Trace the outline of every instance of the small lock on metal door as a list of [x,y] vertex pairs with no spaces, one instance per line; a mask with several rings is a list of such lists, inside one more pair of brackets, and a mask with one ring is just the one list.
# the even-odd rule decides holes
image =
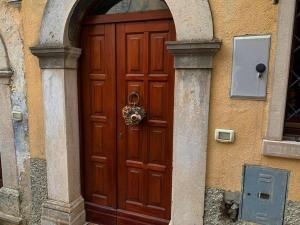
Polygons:
[[284,170],[268,168],[256,166],[247,165],[244,167],[243,190],[239,217],[242,220],[253,222],[264,225],[282,225],[284,220],[284,212],[286,200],[288,179],[289,172]]

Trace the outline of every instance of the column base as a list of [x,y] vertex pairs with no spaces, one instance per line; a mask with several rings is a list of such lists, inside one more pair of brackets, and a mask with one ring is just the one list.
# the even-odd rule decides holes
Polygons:
[[3,225],[18,225],[22,224],[22,218],[13,216],[6,214],[7,213],[0,212],[0,224]]
[[84,201],[82,197],[81,197],[71,203],[60,202],[58,201],[52,200],[48,200],[43,204],[42,215],[42,220],[41,224],[44,225],[81,225],[85,224],[85,216]]
[[0,190],[0,224],[7,225],[11,225],[20,224],[22,223],[22,219],[20,215],[20,199],[19,192],[18,190],[2,187]]

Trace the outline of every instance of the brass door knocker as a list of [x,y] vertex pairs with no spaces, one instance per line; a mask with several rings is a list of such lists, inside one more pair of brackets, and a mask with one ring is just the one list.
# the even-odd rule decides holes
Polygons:
[[123,117],[125,121],[125,124],[129,126],[132,126],[140,124],[142,121],[146,116],[146,115],[145,111],[143,107],[139,106],[140,98],[140,96],[138,92],[134,91],[128,95],[128,104],[130,105],[125,106],[122,110]]

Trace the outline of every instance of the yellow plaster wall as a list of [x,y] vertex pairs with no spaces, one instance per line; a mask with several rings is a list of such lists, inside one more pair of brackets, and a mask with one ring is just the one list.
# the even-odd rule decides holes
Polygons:
[[41,22],[44,10],[47,0],[22,0],[22,6],[21,10],[23,21],[24,43],[25,67],[25,74],[27,86],[27,101],[29,113],[29,141],[31,156],[33,158],[45,158],[44,145],[44,134],[43,113],[42,90],[40,68],[39,69],[38,59],[32,55],[29,48],[38,44],[40,27]]
[[[272,0],[210,0],[213,16],[215,32],[215,37],[222,40],[222,48],[215,58],[214,64],[212,84],[209,129],[208,157],[207,172],[207,185],[233,191],[240,191],[241,182],[242,166],[246,163],[256,164],[286,169],[291,171],[291,175],[289,191],[289,199],[294,200],[300,200],[300,194],[299,190],[300,184],[299,160],[291,160],[276,158],[271,158],[263,157],[261,153],[261,145],[266,129],[268,101],[230,100],[229,95],[231,78],[232,52],[232,41],[234,36],[250,34],[272,34],[272,45],[270,65],[271,71],[273,66],[276,43],[277,15],[278,6],[272,4]],[[44,136],[43,111],[41,77],[37,58],[31,55],[29,48],[38,44],[39,31],[46,0],[22,0],[22,9],[25,52],[26,77],[28,89],[29,127],[29,134],[31,157],[36,158],[45,158],[44,147]],[[215,142],[213,137],[215,128],[230,128],[236,131],[237,138],[235,144],[220,144]],[[269,75],[268,94],[270,90],[271,73]]]
[[[210,0],[214,21],[215,37],[222,40],[222,47],[219,53],[215,56],[212,83],[209,128],[208,156],[207,169],[207,185],[211,187],[218,187],[226,190],[237,191],[241,191],[242,168],[245,163],[261,165],[277,168],[288,169],[291,173],[289,191],[289,199],[294,200],[300,200],[300,160],[295,160],[266,157],[262,156],[262,140],[265,136],[268,114],[268,101],[234,100],[230,99],[229,95],[231,82],[233,36],[243,35],[272,34],[272,41],[268,90],[268,100],[270,97],[270,92],[272,71],[276,46],[277,25],[278,5],[273,5],[271,0]],[[234,144],[221,144],[214,141],[214,130],[217,128],[234,129],[236,132],[236,140]]]

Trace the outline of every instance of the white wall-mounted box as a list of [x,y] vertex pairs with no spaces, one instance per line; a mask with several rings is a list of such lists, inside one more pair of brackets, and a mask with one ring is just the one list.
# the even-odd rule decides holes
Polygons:
[[[231,90],[230,94],[231,98],[264,100],[266,97],[266,93],[268,76],[269,58],[271,42],[271,35],[264,35],[260,36],[248,36],[236,37],[234,38],[233,59],[232,75]],[[258,71],[259,65],[261,66],[264,65],[265,67],[260,74]]]
[[216,129],[215,132],[215,139],[217,142],[226,143],[233,143],[235,139],[235,135],[234,130],[222,129]]

